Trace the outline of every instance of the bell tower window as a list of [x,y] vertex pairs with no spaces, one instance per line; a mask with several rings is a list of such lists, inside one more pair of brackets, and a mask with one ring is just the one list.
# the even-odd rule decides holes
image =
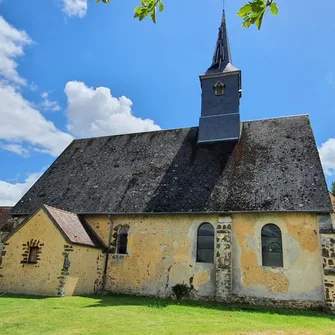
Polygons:
[[214,86],[214,91],[216,96],[220,96],[224,95],[224,89],[225,85],[222,82],[218,81]]

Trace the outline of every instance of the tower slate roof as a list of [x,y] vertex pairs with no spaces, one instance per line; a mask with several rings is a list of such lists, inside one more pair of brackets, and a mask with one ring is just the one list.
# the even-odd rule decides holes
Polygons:
[[219,28],[218,36],[214,53],[211,66],[208,69],[205,74],[212,74],[225,72],[229,72],[240,71],[232,65],[231,52],[229,42],[226,23],[225,11],[223,11],[222,16],[221,24]]
[[241,137],[237,143],[224,142],[207,145],[197,145],[198,127],[83,139],[74,140],[68,147],[13,208],[12,215],[29,215],[43,203],[78,214],[97,213],[140,213],[259,212],[273,211],[332,212],[332,209],[318,153],[308,116],[297,116],[245,122],[241,123]]

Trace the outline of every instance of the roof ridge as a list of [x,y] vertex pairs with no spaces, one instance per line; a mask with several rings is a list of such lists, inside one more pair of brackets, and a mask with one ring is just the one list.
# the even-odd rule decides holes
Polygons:
[[114,137],[123,136],[133,135],[140,134],[146,134],[158,132],[163,132],[179,130],[195,128],[198,128],[198,126],[191,126],[189,127],[172,128],[166,129],[154,130],[148,131],[138,132],[119,134],[115,134],[91,137],[79,138],[73,140],[73,142],[77,142],[83,140],[97,139],[97,138],[101,139],[102,138]]
[[297,114],[293,115],[283,116],[267,118],[253,120],[249,120],[241,121],[241,123],[253,122],[262,121],[278,119],[290,118],[301,117],[305,116],[309,117],[309,114]]
[[[99,139],[112,137],[125,136],[140,134],[146,134],[158,132],[164,132],[182,130],[195,128],[199,128],[199,126],[190,126],[186,127],[172,128],[166,129],[154,130],[148,131],[138,132],[119,134],[113,134],[109,135],[97,136],[87,137],[74,139],[73,142],[83,141],[93,139]],[[287,118],[300,117],[305,116],[309,117],[309,114],[298,114],[294,115],[280,116],[277,117],[263,118],[252,120],[242,120],[241,123],[253,122],[269,120]]]

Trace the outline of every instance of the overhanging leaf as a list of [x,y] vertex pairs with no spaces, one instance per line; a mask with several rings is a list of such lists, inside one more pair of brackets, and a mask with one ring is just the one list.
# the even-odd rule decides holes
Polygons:
[[272,2],[270,6],[270,10],[272,14],[276,16],[278,14],[279,10],[276,3],[274,2]]
[[164,3],[161,1],[159,1],[159,10],[161,13],[164,9]]
[[251,13],[252,11],[252,7],[249,3],[247,4],[246,4],[240,8],[239,12],[236,14],[240,17],[243,17]]

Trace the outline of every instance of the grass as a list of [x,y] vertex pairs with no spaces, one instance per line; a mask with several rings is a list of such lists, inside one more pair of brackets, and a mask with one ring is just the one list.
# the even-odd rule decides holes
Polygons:
[[228,306],[216,303],[204,302],[180,302],[150,298],[126,296],[82,297],[69,297],[61,298],[45,297],[11,296],[0,296],[0,335],[31,334],[66,334],[153,334],[157,335],[174,334],[236,334],[263,335],[310,335],[319,334],[326,335],[335,334],[335,317],[322,312],[274,309],[261,309],[250,306]]

